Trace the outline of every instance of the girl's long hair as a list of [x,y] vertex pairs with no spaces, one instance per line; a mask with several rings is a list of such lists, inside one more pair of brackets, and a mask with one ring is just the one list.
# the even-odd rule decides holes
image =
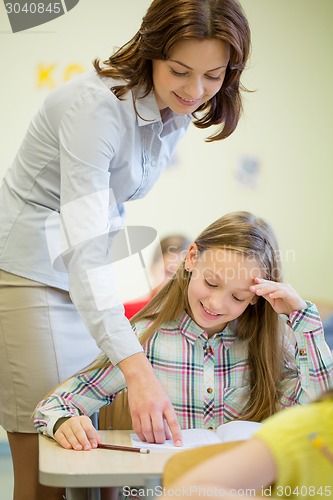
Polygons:
[[107,60],[103,62],[103,68],[98,58],[94,62],[94,66],[99,74],[117,79],[121,79],[125,81],[111,88],[112,92],[120,99],[129,90],[134,89],[134,104],[139,92],[142,97],[149,94],[153,88],[152,67],[152,60],[167,60],[174,47],[181,41],[194,39],[199,40],[218,39],[230,45],[230,59],[223,84],[218,93],[207,102],[203,104],[193,113],[195,125],[200,128],[206,128],[212,125],[221,125],[218,131],[207,139],[209,142],[226,138],[235,130],[242,112],[241,91],[247,90],[240,82],[241,75],[246,66],[250,51],[251,37],[248,22],[242,8],[237,0],[154,0],[151,4],[142,20],[141,27],[131,40],[121,47]]
[[[291,360],[284,342],[284,324],[267,301],[262,297],[258,297],[257,303],[248,306],[241,316],[230,325],[240,341],[246,341],[248,345],[248,357],[250,392],[249,403],[240,417],[242,419],[260,421],[277,411],[279,407],[279,397],[277,390],[281,376],[284,363]],[[282,281],[278,246],[273,232],[270,227],[263,219],[259,218],[248,212],[236,212],[226,215],[217,220],[204,230],[195,241],[200,254],[210,249],[228,249],[252,258],[260,265],[264,278],[277,282]],[[172,280],[140,311],[132,318],[132,324],[142,320],[151,320],[151,324],[140,339],[142,343],[146,342],[161,325],[165,322],[176,320],[184,310],[191,316],[187,293],[191,275],[185,268],[184,261]]]

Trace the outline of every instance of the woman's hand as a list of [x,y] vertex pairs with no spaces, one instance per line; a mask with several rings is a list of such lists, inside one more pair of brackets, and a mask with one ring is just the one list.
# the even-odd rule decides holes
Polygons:
[[256,295],[264,297],[270,304],[276,313],[289,315],[294,311],[305,309],[307,306],[306,302],[300,297],[290,284],[280,283],[275,282],[259,278],[255,278],[254,281],[257,284],[250,286],[250,291]]
[[141,440],[154,443],[162,443],[167,439],[173,438],[175,446],[182,446],[182,438],[180,426],[174,409],[167,394],[157,378],[149,361],[143,353],[139,353],[125,359],[118,364],[124,375],[127,383],[128,393],[128,398],[134,430]]
[[69,418],[61,424],[54,434],[55,440],[64,448],[78,450],[89,450],[97,447],[101,440],[97,430],[94,427],[91,420],[88,416],[77,416]]

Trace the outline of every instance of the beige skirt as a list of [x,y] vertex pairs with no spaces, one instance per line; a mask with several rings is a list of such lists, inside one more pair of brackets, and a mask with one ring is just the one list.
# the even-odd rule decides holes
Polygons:
[[38,283],[0,270],[0,423],[8,432],[35,432],[32,415],[37,404],[48,392],[62,381],[86,366],[97,357],[100,352],[81,319],[67,292]]

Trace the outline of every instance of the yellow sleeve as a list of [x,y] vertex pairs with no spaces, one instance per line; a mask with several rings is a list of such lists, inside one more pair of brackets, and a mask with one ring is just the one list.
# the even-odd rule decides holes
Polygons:
[[333,400],[313,403],[303,406],[295,406],[279,412],[265,421],[263,426],[253,436],[263,441],[272,453],[277,469],[277,479],[271,494],[280,498],[299,498],[310,497],[314,499],[333,498],[333,465],[324,453],[315,446],[311,437],[316,434],[333,454]]

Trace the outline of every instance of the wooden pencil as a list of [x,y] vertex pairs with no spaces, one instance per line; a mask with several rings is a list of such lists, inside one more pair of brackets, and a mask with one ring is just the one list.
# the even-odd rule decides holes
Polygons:
[[150,450],[146,448],[138,448],[126,446],[115,445],[99,443],[97,448],[109,449],[107,450],[123,451],[134,452],[146,454],[150,453]]

